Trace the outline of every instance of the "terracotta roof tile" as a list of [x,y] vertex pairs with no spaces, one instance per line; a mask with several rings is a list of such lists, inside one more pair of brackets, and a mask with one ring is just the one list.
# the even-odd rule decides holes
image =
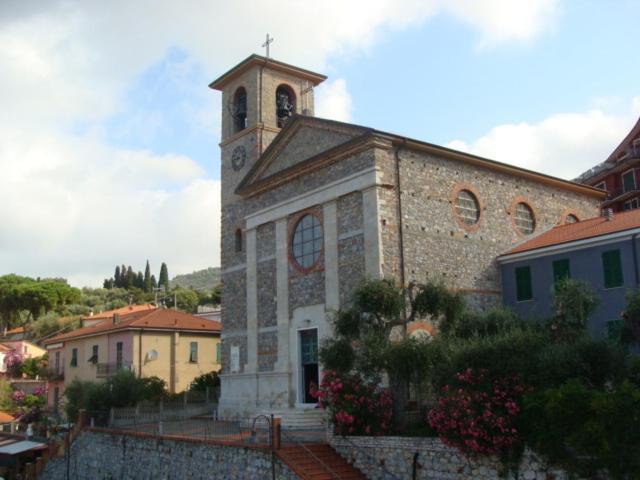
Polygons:
[[11,415],[10,414],[3,411],[0,411],[0,423],[10,423],[15,421],[15,418]]
[[120,316],[125,315],[142,311],[148,311],[156,309],[155,305],[151,304],[145,304],[141,305],[131,305],[107,311],[102,312],[95,314],[82,317],[82,320],[92,320],[112,318],[114,313],[118,313]]
[[186,330],[219,333],[223,327],[220,322],[203,319],[192,315],[174,310],[155,308],[151,310],[143,310],[120,316],[120,321],[114,325],[111,317],[95,325],[81,328],[70,332],[58,335],[47,340],[43,343],[48,344],[91,335],[130,329],[156,329],[177,331]]
[[504,254],[508,255],[541,248],[615,233],[636,228],[640,228],[640,209],[614,213],[612,219],[609,220],[603,216],[596,217],[569,224],[558,226],[544,233],[521,244]]

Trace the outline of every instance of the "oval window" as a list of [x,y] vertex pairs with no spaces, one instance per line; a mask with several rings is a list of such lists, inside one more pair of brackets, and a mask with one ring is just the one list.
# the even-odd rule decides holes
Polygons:
[[570,224],[579,222],[579,220],[577,216],[573,214],[568,214],[565,218],[565,224]]
[[525,203],[521,202],[516,205],[515,212],[515,225],[518,231],[524,235],[528,235],[534,232],[536,224],[535,223],[535,217],[533,211],[531,207]]
[[478,199],[471,191],[462,189],[457,194],[455,204],[455,210],[460,221],[467,225],[474,225],[479,221],[480,215],[480,209]]
[[309,214],[305,214],[298,222],[295,228],[292,241],[292,251],[294,261],[303,269],[308,269],[314,266],[319,259],[323,243],[323,234],[319,219],[315,215]]

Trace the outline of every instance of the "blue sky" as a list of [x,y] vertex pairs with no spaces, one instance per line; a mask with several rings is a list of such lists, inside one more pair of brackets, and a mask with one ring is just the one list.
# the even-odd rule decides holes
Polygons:
[[142,269],[147,258],[155,269],[166,260],[172,275],[219,264],[219,93],[206,88],[209,82],[253,52],[260,53],[265,33],[273,35],[272,57],[329,75],[329,79],[316,90],[317,114],[452,147],[569,179],[605,158],[640,116],[640,64],[637,60],[637,23],[640,18],[640,1],[488,0],[391,0],[306,2],[189,0],[184,2],[158,1],[51,1],[44,4],[7,0],[0,7],[0,101],[6,114],[0,121],[0,165],[5,173],[0,180],[0,215],[6,227],[0,235],[0,274],[13,272],[36,276],[66,276],[74,285],[97,285],[121,262]]

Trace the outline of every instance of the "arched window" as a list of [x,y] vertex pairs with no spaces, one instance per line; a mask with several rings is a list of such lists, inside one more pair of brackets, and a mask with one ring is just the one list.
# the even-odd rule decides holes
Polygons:
[[240,228],[237,228],[235,232],[235,252],[237,253],[242,252],[242,232]]
[[280,85],[276,91],[276,105],[277,127],[282,128],[291,115],[293,115],[296,111],[296,102],[295,95],[292,89],[285,85]]
[[478,200],[474,194],[470,191],[462,188],[456,195],[455,208],[456,213],[461,222],[466,225],[473,225],[477,224],[480,218],[480,208]]
[[246,91],[243,87],[239,87],[234,94],[233,105],[234,132],[238,132],[245,129],[247,125],[247,96]]
[[565,218],[565,224],[568,224],[575,223],[579,222],[579,218],[574,214],[568,214]]

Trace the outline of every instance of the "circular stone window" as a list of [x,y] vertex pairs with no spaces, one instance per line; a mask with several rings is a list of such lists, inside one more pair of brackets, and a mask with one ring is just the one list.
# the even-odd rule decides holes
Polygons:
[[292,251],[294,261],[303,269],[308,269],[314,266],[321,254],[323,242],[323,234],[319,219],[315,215],[309,214],[305,214],[298,222],[295,228],[292,241]]
[[565,218],[565,224],[570,224],[579,222],[579,220],[577,216],[573,214],[568,214]]
[[455,201],[455,211],[460,221],[464,224],[469,226],[474,225],[479,221],[480,215],[480,206],[477,198],[471,191],[463,189],[458,192]]
[[515,210],[515,216],[514,220],[516,229],[521,233],[525,235],[528,235],[534,232],[536,224],[535,221],[535,217],[532,208],[525,203],[521,202],[516,205]]

